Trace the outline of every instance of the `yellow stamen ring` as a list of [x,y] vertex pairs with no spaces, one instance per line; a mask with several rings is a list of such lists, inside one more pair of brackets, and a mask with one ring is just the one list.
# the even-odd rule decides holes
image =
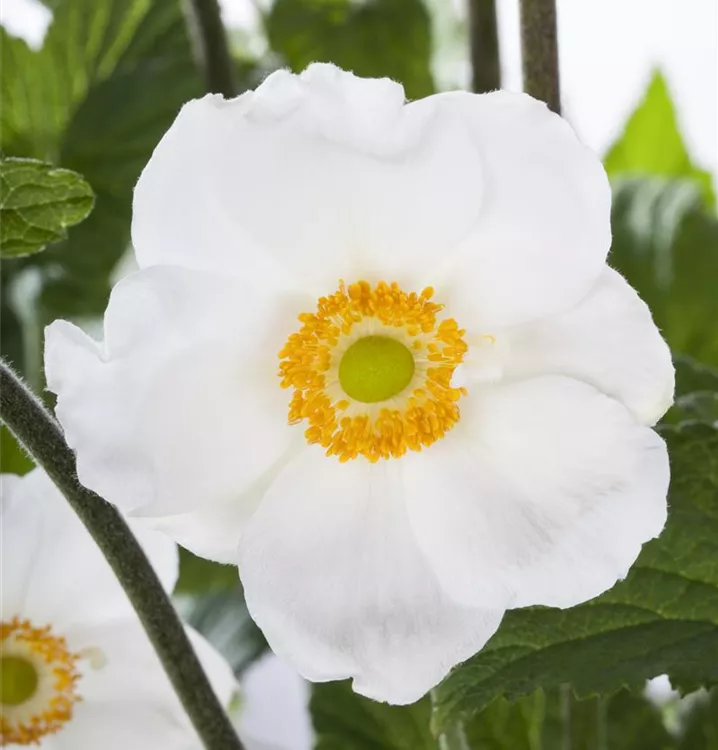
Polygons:
[[309,425],[305,432],[308,443],[319,443],[342,462],[362,456],[371,461],[402,456],[409,450],[419,451],[440,439],[459,421],[458,401],[466,389],[451,387],[452,375],[467,351],[463,331],[452,318],[438,320],[444,306],[430,301],[434,293],[430,286],[419,294],[405,292],[395,283],[379,282],[373,287],[365,280],[347,286],[341,281],[337,293],[318,299],[316,313],[303,313],[298,317],[302,327],[290,336],[279,355],[281,387],[294,389],[289,410],[289,424],[306,420]]
[[0,623],[0,660],[10,671],[3,677],[0,725],[0,746],[39,744],[42,737],[58,732],[72,717],[74,705],[81,700],[76,689],[80,676],[75,664],[81,656],[69,652],[65,638],[53,635],[50,626],[39,628],[33,627],[29,621],[15,618]]

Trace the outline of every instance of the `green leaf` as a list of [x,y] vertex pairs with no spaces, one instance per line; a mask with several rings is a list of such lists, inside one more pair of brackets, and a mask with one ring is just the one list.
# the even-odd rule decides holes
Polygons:
[[714,368],[702,363],[687,355],[680,355],[673,358],[676,372],[676,394],[680,396],[689,394],[698,391],[713,391],[718,392],[718,368]]
[[45,248],[49,243],[64,239],[67,235],[67,228],[82,221],[90,212],[94,204],[94,194],[89,184],[78,173],[65,169],[60,169],[46,163],[32,159],[2,158],[0,162],[0,255],[4,258],[33,254]]
[[0,426],[0,473],[8,473],[20,475],[24,475],[34,467],[34,463],[16,441],[14,437],[4,424]]
[[707,206],[715,206],[715,197],[710,173],[693,165],[678,126],[675,108],[665,78],[657,70],[653,76],[643,99],[629,119],[621,136],[610,149],[604,160],[605,167],[610,177],[627,176],[660,176],[666,178],[688,178],[696,183]]
[[584,605],[565,610],[539,607],[508,611],[500,629],[483,650],[452,673],[436,690],[434,724],[438,731],[479,711],[501,694],[512,701],[541,687],[547,689],[569,682],[579,696],[612,692],[623,686],[640,687],[645,679],[667,672],[675,684],[708,683],[718,680],[718,429],[697,423],[677,428],[664,428],[672,463],[672,481],[669,498],[669,520],[660,538],[647,544],[626,579],[601,596]]
[[225,565],[198,557],[180,546],[180,572],[178,581],[174,593],[188,594],[206,593],[212,591],[228,591],[234,589],[238,582],[238,572],[236,566]]
[[410,706],[393,706],[372,701],[352,692],[350,681],[318,684],[313,685],[310,711],[317,738],[315,750],[438,750],[438,745],[430,730],[431,703],[428,697]]
[[715,288],[718,275],[718,218],[702,208],[695,187],[686,181],[668,181],[658,178],[650,180],[626,180],[615,184],[612,216],[613,242],[609,262],[623,274],[651,308],[655,321],[675,353],[689,355],[710,365],[718,365],[718,341],[712,321],[718,320],[718,295]]
[[718,750],[718,688],[715,688],[707,694],[691,696],[691,707],[687,715],[683,717],[683,726],[677,750]]
[[96,191],[97,204],[88,220],[70,230],[67,240],[26,262],[40,263],[44,273],[44,288],[41,299],[45,319],[101,314],[107,302],[112,271],[128,246],[133,186],[154,147],[185,101],[202,93],[202,84],[192,57],[180,3],[143,0],[59,0],[42,49],[34,51],[2,30],[2,106],[0,117],[2,151],[11,155],[41,158],[82,173]]
[[267,34],[271,47],[285,58],[293,71],[298,72],[314,61],[331,62],[364,77],[388,77],[403,83],[408,98],[416,99],[432,94],[434,89],[430,66],[432,46],[430,17],[422,0],[369,0],[359,3],[348,0],[276,0],[266,19]]
[[237,579],[235,568],[235,583],[232,589],[212,590],[208,593],[189,595],[175,592],[175,600],[184,620],[199,632],[219,650],[232,667],[236,675],[241,674],[246,668],[266,651],[268,647],[262,633],[250,617],[246,605],[242,588]]

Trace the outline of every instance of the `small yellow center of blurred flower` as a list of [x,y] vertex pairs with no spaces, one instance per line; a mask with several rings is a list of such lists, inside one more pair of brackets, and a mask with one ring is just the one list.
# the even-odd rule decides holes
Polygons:
[[319,443],[342,462],[362,456],[372,461],[401,456],[409,450],[418,451],[442,438],[460,419],[458,402],[466,390],[450,386],[454,370],[462,361],[467,350],[462,331],[453,318],[439,319],[443,306],[431,301],[434,289],[426,288],[420,294],[405,292],[395,283],[380,282],[373,287],[365,280],[347,286],[341,281],[337,293],[318,299],[316,313],[303,313],[298,317],[302,327],[290,336],[279,355],[281,386],[295,389],[289,407],[289,424],[307,421],[306,437],[309,443]]
[[0,682],[0,746],[13,745],[37,745],[44,736],[57,732],[72,716],[74,706],[80,699],[75,688],[80,676],[75,665],[80,656],[70,653],[64,638],[53,635],[50,626],[35,628],[28,620],[14,619],[0,623],[0,667],[2,671]]

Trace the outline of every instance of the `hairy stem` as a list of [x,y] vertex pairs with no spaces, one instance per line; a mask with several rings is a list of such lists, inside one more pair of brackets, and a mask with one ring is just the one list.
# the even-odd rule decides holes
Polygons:
[[557,31],[556,0],[520,0],[521,31],[524,89],[527,93],[546,102],[554,112],[561,113]]
[[183,626],[145,554],[122,517],[114,507],[80,484],[77,478],[75,457],[65,440],[60,426],[46,408],[5,362],[0,361],[0,418],[39,465],[44,469],[69,502],[100,548],[136,611],[182,704],[207,750],[242,750],[242,746],[225,712],[217,699],[188,639]]
[[228,97],[233,97],[236,93],[234,77],[234,67],[229,48],[225,29],[222,22],[218,0],[183,0],[183,6],[195,55],[204,75],[206,88],[209,93],[218,93]]
[[501,83],[500,76],[500,63],[496,8],[495,0],[468,0],[469,18],[469,35],[472,70],[472,90],[477,93],[483,93],[498,89]]

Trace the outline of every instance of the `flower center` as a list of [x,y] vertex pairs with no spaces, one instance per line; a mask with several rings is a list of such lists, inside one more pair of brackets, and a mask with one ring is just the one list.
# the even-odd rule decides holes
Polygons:
[[348,347],[340,361],[338,375],[340,384],[347,396],[363,403],[375,403],[384,401],[397,395],[409,385],[415,370],[415,363],[413,354],[403,343],[387,336],[370,335],[359,339]]
[[81,700],[76,690],[76,684],[80,678],[76,665],[80,655],[70,653],[65,638],[52,634],[50,626],[35,628],[28,620],[14,619],[0,623],[0,665],[2,672],[0,683],[0,745],[37,745],[44,736],[57,732],[72,718],[74,704]]
[[373,462],[402,456],[409,450],[419,451],[445,436],[460,418],[458,402],[466,389],[450,387],[453,372],[462,361],[468,347],[462,338],[465,333],[452,318],[441,319],[442,305],[432,302],[433,289],[427,287],[420,294],[404,292],[396,283],[379,282],[374,287],[364,280],[347,286],[341,281],[337,293],[318,299],[316,312],[300,314],[300,329],[291,335],[279,354],[281,386],[294,389],[289,409],[289,424],[307,422],[305,436],[310,444],[319,443],[342,462],[362,456]]
[[25,702],[31,698],[36,691],[38,683],[38,674],[33,664],[24,658],[12,656],[4,657],[0,658],[0,704],[15,706]]

